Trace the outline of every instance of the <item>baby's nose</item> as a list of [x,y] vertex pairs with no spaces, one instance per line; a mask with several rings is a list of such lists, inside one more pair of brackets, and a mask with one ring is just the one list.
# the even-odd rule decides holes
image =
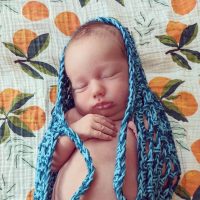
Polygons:
[[106,95],[105,94],[105,88],[101,82],[99,81],[94,81],[92,84],[92,92],[93,98],[97,98],[98,97]]

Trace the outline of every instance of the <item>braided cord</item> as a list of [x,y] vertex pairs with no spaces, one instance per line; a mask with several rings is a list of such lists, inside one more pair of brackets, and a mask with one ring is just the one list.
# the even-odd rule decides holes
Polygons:
[[[126,49],[129,68],[129,95],[126,110],[121,124],[116,153],[116,158],[114,175],[113,180],[113,186],[118,200],[125,200],[122,190],[123,183],[126,171],[126,135],[128,122],[132,119],[136,125],[138,138],[137,140],[138,160],[138,178],[137,176],[138,185],[137,200],[170,200],[173,192],[178,182],[181,171],[178,159],[170,125],[164,110],[162,104],[149,89],[147,85],[147,81],[133,39],[127,28],[123,27],[116,19],[99,17],[94,20],[115,26],[121,32]],[[93,179],[95,169],[92,162],[89,152],[79,137],[68,125],[64,118],[64,113],[74,106],[74,102],[71,92],[70,80],[66,75],[64,67],[64,49],[60,62],[60,66],[58,84],[58,92],[56,105],[52,115],[52,120],[40,145],[38,151],[37,169],[36,174],[34,200],[46,200],[50,199],[54,182],[57,175],[50,172],[51,161],[57,138],[62,135],[67,135],[74,143],[76,147],[84,157],[87,167],[88,173],[81,185],[73,195],[71,199],[76,200],[80,199],[80,196],[84,194],[89,187]],[[144,121],[144,115],[148,122],[148,129],[145,128]],[[172,182],[176,179],[175,183]]]

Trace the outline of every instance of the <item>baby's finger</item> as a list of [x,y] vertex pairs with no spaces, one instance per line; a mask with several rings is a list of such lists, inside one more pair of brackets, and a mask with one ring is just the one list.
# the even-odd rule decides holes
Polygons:
[[99,131],[103,134],[110,135],[114,137],[115,135],[116,137],[116,132],[115,128],[111,126],[110,127],[106,127],[110,125],[107,124],[107,126],[103,125],[105,124],[97,123],[93,123],[92,125],[92,129],[97,130],[95,131]]
[[55,151],[54,151],[52,159],[52,162],[58,163],[60,160],[60,155]]
[[52,160],[51,167],[51,171],[55,172],[59,170],[59,166],[58,165],[54,160]]
[[52,171],[58,171],[63,163],[61,162],[61,158],[60,154],[56,151],[54,151],[52,158],[51,167]]
[[[115,131],[116,133],[117,130],[114,123],[111,119],[104,117],[105,116],[96,115],[94,119],[95,122],[104,126]],[[101,132],[101,129],[97,129],[100,130]]]
[[112,140],[113,137],[109,135],[107,135],[101,132],[102,131],[93,130],[92,133],[92,138],[94,138],[104,140]]
[[102,120],[102,119],[107,121],[114,125],[114,122],[110,119],[109,118],[102,115],[96,114],[94,114],[94,119],[100,121],[98,120]]

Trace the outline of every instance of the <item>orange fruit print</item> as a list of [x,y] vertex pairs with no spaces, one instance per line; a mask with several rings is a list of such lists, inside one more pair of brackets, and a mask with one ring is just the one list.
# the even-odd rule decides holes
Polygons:
[[33,189],[29,191],[26,197],[26,200],[34,200],[34,189]]
[[198,109],[198,105],[196,100],[192,94],[187,92],[181,92],[177,94],[178,96],[177,98],[173,100],[173,102],[185,116],[190,116],[194,114],[197,110]]
[[198,140],[197,140],[191,145],[191,149],[197,161],[200,163],[200,139]]
[[181,35],[183,31],[187,26],[187,25],[182,23],[173,21],[169,21],[168,25],[167,23],[167,27],[166,29],[167,35],[171,36],[172,37],[176,40],[177,43],[179,43]]
[[169,78],[163,77],[155,77],[157,78],[153,78],[151,81],[150,79],[149,86],[154,93],[156,93],[160,98],[161,96],[161,95],[165,86],[170,80]]
[[197,1],[195,0],[172,0],[171,3],[173,9],[175,13],[182,15],[183,15],[187,14],[193,10],[196,5]]
[[190,195],[190,196],[194,196],[193,195],[196,190],[200,185],[200,171],[195,170],[191,170],[189,171],[184,174],[182,179],[181,182],[182,188],[183,186],[186,190]]
[[30,42],[37,37],[37,34],[34,32],[30,30],[26,29],[21,29],[14,33],[13,39],[13,43],[18,47],[26,54],[29,46]]
[[6,89],[1,92],[0,93],[0,108],[3,108],[7,113],[10,110],[12,103],[14,99],[17,95],[21,93],[20,91],[9,88]]
[[21,113],[19,117],[32,131],[39,130],[43,126],[46,120],[45,112],[39,107],[37,106],[29,106],[22,114]]
[[49,12],[47,7],[42,3],[35,1],[30,1],[24,5],[22,11],[22,15],[26,18],[32,21],[36,21],[44,19],[49,17]]
[[57,96],[57,87],[58,86],[54,85],[52,86],[51,87],[50,92],[49,96],[50,94],[50,101],[54,104],[55,104]]
[[55,24],[58,29],[67,36],[71,36],[74,31],[80,26],[80,22],[79,19],[75,13],[71,12],[63,12],[59,14],[58,14],[55,19]]

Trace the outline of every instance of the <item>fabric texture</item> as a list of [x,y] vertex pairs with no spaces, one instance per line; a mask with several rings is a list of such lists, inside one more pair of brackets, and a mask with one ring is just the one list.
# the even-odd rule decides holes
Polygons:
[[18,1],[12,0],[0,1],[0,50],[1,54],[0,65],[0,200],[33,200],[36,162],[38,147],[48,126],[57,96],[57,82],[60,56],[64,47],[69,40],[73,32],[82,24],[99,16],[113,17],[119,20],[124,26],[128,28],[135,41],[135,45],[140,56],[141,62],[147,78],[148,85],[162,103],[170,123],[182,171],[181,177],[172,199],[177,200],[195,200],[200,199],[200,131],[199,121],[200,117],[200,36],[199,32],[200,14],[200,4],[199,0],[86,0],[22,0]]
[[[113,181],[113,185],[117,199],[121,200],[126,199],[123,195],[122,190],[123,181],[126,167],[125,161],[126,133],[128,121],[133,118],[135,124],[138,132],[138,138],[137,142],[138,148],[138,189],[137,200],[143,200],[147,199],[152,200],[171,199],[174,190],[178,182],[180,174],[180,164],[178,160],[174,140],[173,142],[172,132],[162,104],[150,90],[147,84],[146,78],[135,46],[135,43],[127,28],[123,27],[120,22],[113,18],[102,18],[100,17],[94,20],[113,25],[119,29],[123,37],[126,50],[129,69],[129,95],[126,110],[121,125],[116,153],[116,161]],[[73,107],[73,98],[71,94],[69,81],[64,68],[64,51],[60,63],[58,83],[58,93],[57,100],[49,127],[39,147],[34,200],[45,200],[50,199],[56,175],[53,175],[50,171],[51,161],[57,138],[61,135],[67,135],[75,144],[76,148],[80,151],[84,158],[88,169],[88,173],[84,180],[71,199],[79,199],[89,187],[94,175],[95,169],[91,158],[89,152],[84,145],[77,134],[69,127],[67,122],[65,122],[64,113]],[[145,129],[143,117],[145,115],[149,125],[148,131]],[[147,145],[150,150],[147,151]],[[161,171],[165,168],[164,173]],[[174,179],[177,181],[173,184]]]

